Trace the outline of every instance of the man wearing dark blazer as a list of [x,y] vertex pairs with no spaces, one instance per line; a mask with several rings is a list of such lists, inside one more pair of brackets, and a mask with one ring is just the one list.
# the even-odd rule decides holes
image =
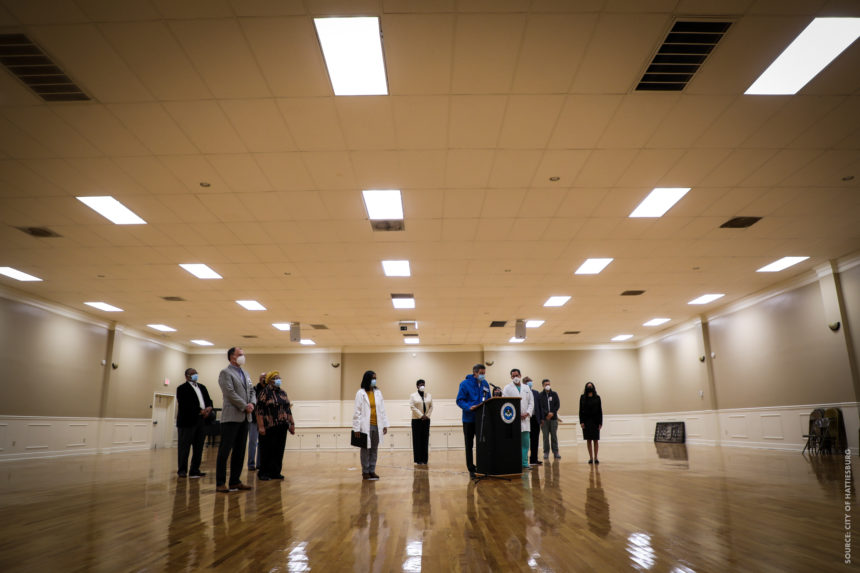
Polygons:
[[[198,372],[193,368],[188,368],[185,372],[186,382],[180,385],[176,390],[177,408],[177,416],[176,423],[178,434],[178,477],[184,477],[199,478],[207,475],[200,470],[202,450],[205,439],[205,421],[214,408],[206,387],[198,382]],[[190,472],[188,472],[188,462],[189,452],[193,449]]]
[[[223,397],[221,420],[221,439],[216,464],[216,491],[223,493],[252,489],[240,481],[246,450],[248,435],[248,425],[256,403],[255,391],[249,375],[242,367],[245,363],[245,355],[243,349],[234,347],[229,349],[227,354],[230,364],[220,372],[218,381]],[[230,457],[230,479],[227,483],[227,461]]]

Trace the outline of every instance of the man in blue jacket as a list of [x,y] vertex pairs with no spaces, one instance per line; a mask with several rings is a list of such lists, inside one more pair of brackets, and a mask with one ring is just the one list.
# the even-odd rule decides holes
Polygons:
[[474,411],[480,404],[491,396],[490,388],[485,378],[486,370],[484,364],[476,364],[473,368],[473,373],[469,375],[460,383],[456,403],[463,411],[462,420],[465,440],[466,462],[470,477],[474,478],[476,469],[473,459],[473,446],[475,435],[475,415]]

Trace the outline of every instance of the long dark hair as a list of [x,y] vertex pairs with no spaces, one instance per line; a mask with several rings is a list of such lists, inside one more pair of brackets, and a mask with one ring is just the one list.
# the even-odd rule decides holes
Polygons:
[[361,388],[368,392],[372,391],[371,380],[376,377],[375,372],[369,370],[364,373],[361,383]]
[[593,389],[593,393],[595,397],[599,397],[598,392],[597,394],[596,388],[593,382],[590,381],[586,383],[584,388],[583,395],[587,397],[588,391],[588,386],[591,385]]

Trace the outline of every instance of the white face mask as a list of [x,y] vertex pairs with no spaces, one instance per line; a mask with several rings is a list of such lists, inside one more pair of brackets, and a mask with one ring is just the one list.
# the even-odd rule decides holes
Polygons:
[[424,392],[425,388],[425,386],[421,385],[422,386],[418,386],[418,391],[420,392]]
[[552,386],[549,385],[545,386],[545,391],[549,392],[550,390],[551,392],[551,387]]
[[245,355],[242,355],[237,357],[236,362],[239,366],[241,366],[245,364]]
[[512,380],[514,384],[519,385],[521,384],[521,378],[519,377],[514,377]]

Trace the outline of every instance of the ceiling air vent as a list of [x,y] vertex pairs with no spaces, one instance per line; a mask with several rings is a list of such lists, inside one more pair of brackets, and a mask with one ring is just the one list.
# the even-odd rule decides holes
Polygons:
[[621,293],[621,296],[639,296],[645,293],[645,291],[643,290],[626,290]]
[[34,237],[41,238],[57,238],[62,236],[52,230],[45,227],[18,227],[16,228]]
[[503,327],[506,325],[506,321],[493,321],[490,323],[490,327],[497,328]]
[[403,220],[372,220],[370,221],[373,231],[403,231],[405,228]]
[[253,335],[247,334],[245,335],[240,335],[244,338],[249,339],[255,339],[259,337],[257,335]]
[[581,331],[564,331],[564,333],[562,334],[569,335],[573,335],[580,334]]
[[187,300],[179,296],[163,296],[162,299],[166,301],[177,302],[184,301]]
[[70,101],[89,101],[91,98],[65,74],[61,68],[53,61],[25,34],[0,34],[0,62],[37,95],[47,102]]
[[658,49],[636,88],[636,91],[682,91],[732,24],[727,21],[676,21],[663,43]]
[[734,217],[721,225],[720,228],[731,228],[735,229],[742,228],[747,228],[751,226],[760,220],[761,220],[761,217]]
[[319,330],[328,330],[328,328],[326,325],[322,324],[311,324],[312,329]]

